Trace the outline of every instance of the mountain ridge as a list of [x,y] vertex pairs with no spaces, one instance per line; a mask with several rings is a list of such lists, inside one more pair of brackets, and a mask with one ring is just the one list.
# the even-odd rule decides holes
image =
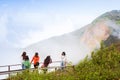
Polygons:
[[[113,42],[112,43],[112,39],[116,40],[114,39],[118,40],[118,44],[119,43],[120,33],[120,26],[118,22],[120,21],[120,17],[116,17],[119,16],[120,16],[120,11],[114,10],[113,11],[107,12],[95,19],[94,21],[87,25],[82,28],[72,32],[64,34],[64,35],[53,37],[39,42],[29,46],[23,49],[29,53],[33,53],[33,55],[35,51],[39,52],[42,57],[44,57],[48,55],[51,55],[54,61],[55,60],[60,60],[60,56],[63,50],[64,51],[65,51],[67,55],[68,59],[68,61],[72,61],[74,65],[75,64],[82,60],[85,56],[90,55],[90,54],[93,50],[101,48],[100,47],[101,40],[102,41],[104,41],[106,45],[111,44],[116,42]],[[43,61],[43,58],[42,59]]]

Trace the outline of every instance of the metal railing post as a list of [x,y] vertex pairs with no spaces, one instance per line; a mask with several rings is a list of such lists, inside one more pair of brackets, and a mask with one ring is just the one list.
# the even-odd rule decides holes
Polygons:
[[57,67],[55,67],[55,71],[57,71]]
[[10,64],[8,67],[8,72],[9,72],[8,76],[10,77]]

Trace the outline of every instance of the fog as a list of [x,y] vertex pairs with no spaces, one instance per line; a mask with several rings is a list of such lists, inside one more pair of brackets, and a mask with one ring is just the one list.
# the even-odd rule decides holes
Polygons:
[[73,31],[74,32],[64,34],[60,36],[55,36],[42,41],[38,42],[27,47],[22,49],[11,48],[7,48],[7,50],[1,52],[3,53],[7,52],[6,54],[2,56],[1,60],[5,61],[0,63],[2,64],[0,65],[13,64],[21,63],[21,55],[23,51],[26,51],[28,56],[29,56],[30,60],[31,60],[35,53],[36,52],[38,52],[40,57],[40,62],[43,62],[46,56],[49,55],[51,56],[53,61],[60,61],[61,59],[61,54],[64,50],[66,53],[66,54],[68,62],[73,62],[71,63],[76,64],[81,60],[88,55],[90,55],[91,51],[92,51],[97,48],[100,48],[100,43],[102,40],[106,40],[110,35],[114,35],[115,36],[120,37],[120,32],[119,25],[115,24],[115,22],[110,20],[104,22],[104,21],[97,23],[94,25],[88,25],[83,28],[79,30]]
[[38,52],[41,59],[40,61],[43,62],[43,61],[47,55],[50,55],[53,61],[60,61],[61,59],[61,54],[63,51],[66,52],[67,60],[68,62],[72,62],[72,64],[76,64],[77,63],[82,59],[87,56],[87,55],[90,51],[88,47],[83,43],[80,42],[80,38],[82,37],[74,35],[71,33],[67,34],[66,34],[59,36],[50,38],[45,40],[29,46],[23,49],[23,51],[26,51],[32,59],[32,55],[33,56],[35,52]]

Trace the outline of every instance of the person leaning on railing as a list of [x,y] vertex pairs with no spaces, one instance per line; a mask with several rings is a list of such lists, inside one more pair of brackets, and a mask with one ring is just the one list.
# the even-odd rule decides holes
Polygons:
[[41,68],[45,68],[43,70],[45,74],[47,72],[47,68],[50,63],[52,63],[52,60],[50,56],[47,56],[44,60],[44,62],[41,67]]

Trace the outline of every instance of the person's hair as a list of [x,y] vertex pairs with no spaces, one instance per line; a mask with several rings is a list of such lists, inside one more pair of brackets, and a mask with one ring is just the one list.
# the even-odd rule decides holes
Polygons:
[[65,56],[66,55],[65,52],[62,52],[62,55]]
[[22,59],[25,60],[26,54],[26,52],[24,51],[21,56],[22,56]]
[[24,51],[21,56],[26,56],[26,52]]
[[49,56],[47,56],[44,61],[45,68],[46,67],[47,67],[51,60],[51,57]]
[[38,52],[36,52],[35,55],[35,57],[38,57]]

